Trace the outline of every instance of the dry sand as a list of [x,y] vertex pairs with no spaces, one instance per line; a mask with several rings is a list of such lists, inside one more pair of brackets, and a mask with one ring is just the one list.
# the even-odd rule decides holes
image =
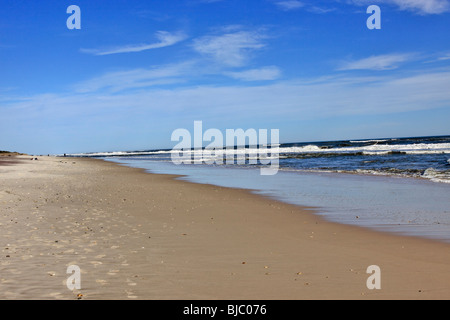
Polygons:
[[[79,293],[83,299],[263,299],[288,300],[313,299],[450,299],[450,245],[429,240],[393,235],[327,222],[306,208],[285,204],[258,196],[244,190],[230,189],[175,180],[173,176],[152,174],[100,160],[40,157],[38,161],[31,161],[29,156],[18,156],[19,164],[0,165],[0,299],[76,299]],[[72,291],[66,287],[67,269],[71,264],[81,267],[81,289]],[[381,269],[381,290],[368,290],[366,268],[377,264]]]

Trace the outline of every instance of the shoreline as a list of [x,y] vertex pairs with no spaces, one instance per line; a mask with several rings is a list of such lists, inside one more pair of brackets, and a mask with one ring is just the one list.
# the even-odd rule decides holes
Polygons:
[[[189,184],[194,184],[214,188],[220,188],[226,190],[235,190],[273,202],[284,205],[292,206],[299,209],[323,222],[359,229],[363,231],[368,231],[390,236],[408,238],[419,240],[423,240],[446,245],[450,246],[450,242],[449,241],[436,238],[389,231],[381,230],[383,229],[362,225],[352,224],[348,222],[340,222],[340,220],[332,220],[321,214],[319,212],[328,208],[294,203],[283,200],[274,195],[267,194],[257,189],[250,188],[232,187],[217,185],[213,183],[197,182],[188,175],[184,174],[178,174],[154,172],[144,168],[131,166],[125,163],[117,162],[99,158],[83,157],[81,159],[93,159],[97,161],[101,161],[118,165],[127,168],[140,170],[145,174],[155,175],[169,178],[174,181],[185,182]],[[446,185],[446,183],[432,181],[415,177],[388,176],[378,175],[372,176],[372,175],[353,173],[345,173],[325,172],[325,175],[344,175],[368,177],[375,177],[375,179],[394,179],[407,180],[411,179],[412,181],[421,182],[432,184],[442,184]],[[306,174],[314,175],[318,172],[306,172]]]
[[[177,176],[148,173],[144,170],[98,159],[41,157],[36,161],[25,161],[16,165],[0,167],[3,191],[0,191],[2,240],[0,299],[75,299],[77,294],[83,294],[83,299],[195,299],[271,299],[280,300],[328,299],[450,299],[450,286],[448,244],[433,240],[385,233],[360,227],[330,222],[315,214],[313,208],[304,208],[255,194],[246,189],[234,189],[179,180]],[[81,290],[72,292],[65,286],[67,266],[76,264],[81,267]],[[368,290],[366,267],[380,265],[382,290]]]
[[[168,164],[157,161],[122,161],[109,158],[103,160],[136,168],[145,168],[149,173],[182,175],[177,179],[195,183],[249,190],[255,194],[267,197],[285,203],[315,208],[315,213],[328,221],[346,225],[353,225],[389,233],[400,234],[429,239],[450,243],[449,230],[450,222],[445,214],[449,204],[448,197],[449,185],[426,180],[393,176],[387,176],[338,173],[332,172],[300,172],[282,171],[269,179],[261,177],[254,169],[241,167],[235,168],[199,166],[190,165],[178,166]],[[433,194],[434,201],[430,203],[426,194]]]

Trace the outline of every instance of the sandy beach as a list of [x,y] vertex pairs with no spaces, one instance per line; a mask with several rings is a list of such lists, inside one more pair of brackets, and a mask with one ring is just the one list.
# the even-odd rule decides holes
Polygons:
[[[450,299],[450,245],[431,240],[387,234],[361,228],[328,222],[314,214],[314,210],[286,204],[262,197],[245,190],[230,189],[175,180],[173,176],[150,174],[141,170],[95,159],[77,158],[38,157],[37,161],[28,156],[17,156],[0,161],[0,255],[0,299],[191,299],[296,300],[311,299]],[[69,290],[66,285],[67,267],[75,264],[81,268],[81,289]],[[365,284],[370,275],[365,271],[372,264],[381,268],[381,290],[369,290]]]

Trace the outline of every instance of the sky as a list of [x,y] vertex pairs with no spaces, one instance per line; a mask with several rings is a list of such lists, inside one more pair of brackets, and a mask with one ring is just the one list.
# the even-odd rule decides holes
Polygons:
[[[203,129],[279,129],[281,143],[396,137],[450,135],[450,0],[332,0],[324,1],[302,0],[75,0],[0,0],[0,149],[35,154],[50,154],[144,150],[175,147],[170,137],[173,131],[181,127],[193,132],[194,121],[203,121]],[[374,13],[366,11],[371,4],[379,6],[381,29],[369,29],[366,22]],[[67,8],[75,4],[80,10],[79,19]],[[71,26],[71,22],[80,22],[80,30]]]

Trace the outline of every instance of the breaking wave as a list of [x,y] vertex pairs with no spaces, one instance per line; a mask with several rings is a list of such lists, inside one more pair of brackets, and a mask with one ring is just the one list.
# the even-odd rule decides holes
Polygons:
[[137,160],[166,161],[170,162],[173,154],[177,153],[192,152],[186,156],[192,156],[192,163],[219,164],[225,163],[224,159],[245,159],[244,165],[253,166],[258,162],[253,160],[270,160],[274,155],[279,157],[280,170],[287,171],[331,172],[411,177],[427,179],[436,182],[450,183],[450,157],[450,136],[445,137],[409,138],[338,141],[282,144],[269,147],[245,147],[216,149],[167,150],[121,151],[71,154],[67,156],[80,157],[98,157],[102,158],[129,157]]

